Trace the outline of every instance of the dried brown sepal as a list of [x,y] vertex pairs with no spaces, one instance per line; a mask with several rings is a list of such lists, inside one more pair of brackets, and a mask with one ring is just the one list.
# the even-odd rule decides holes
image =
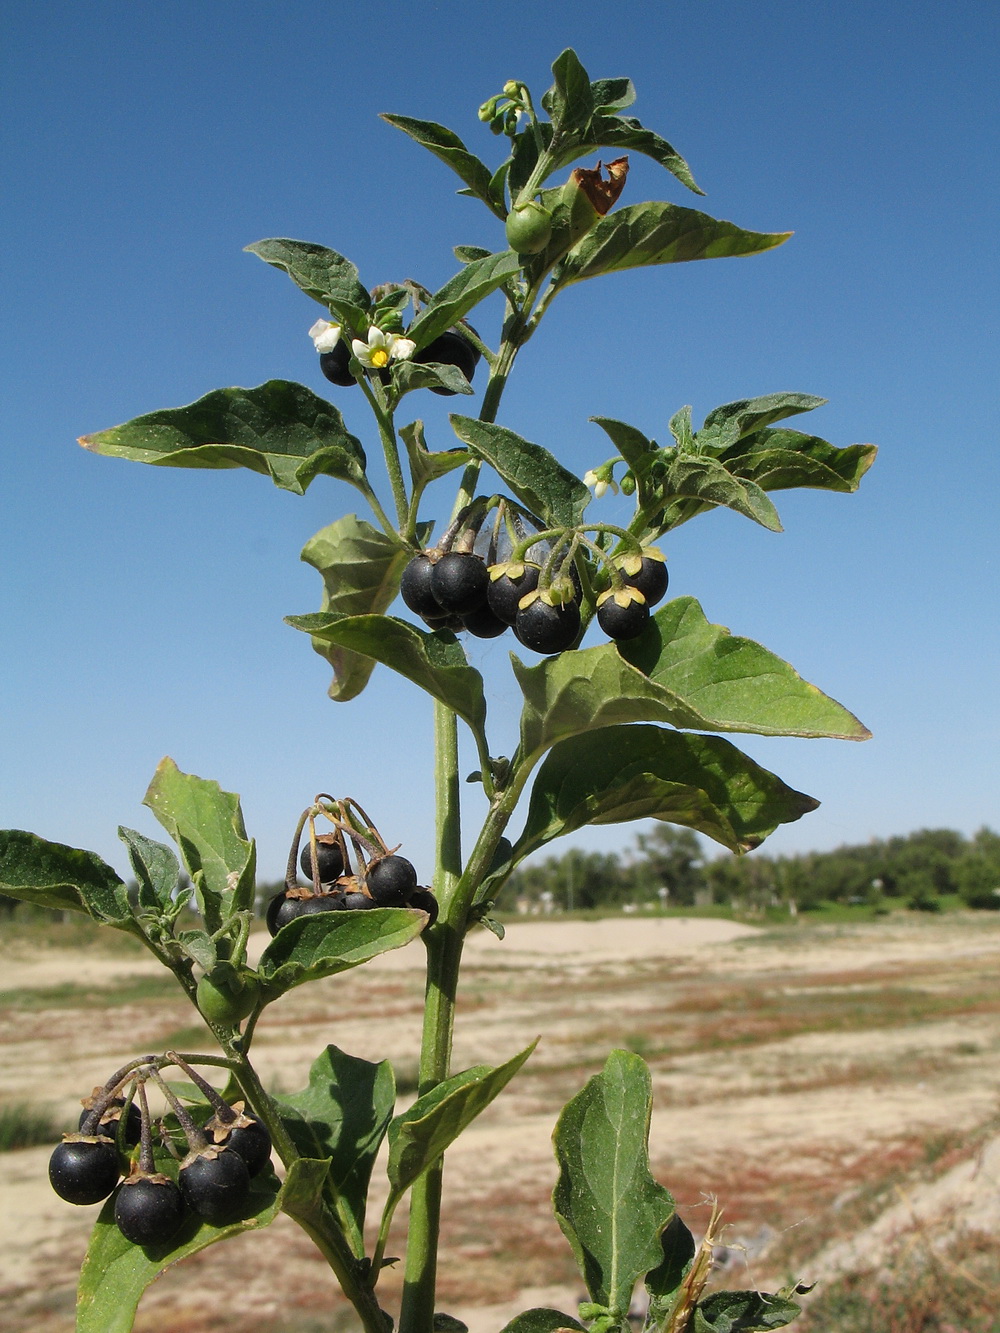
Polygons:
[[[623,192],[629,169],[629,160],[626,155],[603,167],[599,160],[596,168],[575,168],[571,174],[571,179],[587,197],[597,213],[601,216],[606,215]],[[608,172],[605,180],[602,171]]]

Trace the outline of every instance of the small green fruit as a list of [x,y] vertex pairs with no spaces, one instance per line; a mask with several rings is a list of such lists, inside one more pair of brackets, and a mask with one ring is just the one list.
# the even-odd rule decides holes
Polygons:
[[199,980],[195,997],[199,1009],[209,1023],[229,1027],[235,1026],[252,1012],[259,997],[259,987],[255,978],[247,977],[239,987],[235,983],[214,981],[207,975]]
[[552,216],[538,201],[529,201],[512,209],[506,220],[506,238],[511,248],[519,254],[536,254],[545,250],[552,236]]

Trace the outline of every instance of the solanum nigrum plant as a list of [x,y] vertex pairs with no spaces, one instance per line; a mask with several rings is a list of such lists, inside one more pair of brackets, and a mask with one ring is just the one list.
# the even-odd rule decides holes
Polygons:
[[[654,817],[690,827],[740,855],[817,805],[753,761],[719,733],[864,739],[862,723],[760,645],[713,624],[690,595],[667,601],[666,551],[674,528],[722,506],[779,532],[771,492],[798,486],[852,492],[874,459],[872,445],[837,446],[786,424],[824,400],[780,391],[713,408],[696,430],[689,406],[666,417],[667,443],[620,419],[592,416],[612,452],[579,475],[547,448],[498,423],[503,394],[518,359],[569,286],[639,268],[658,286],[669,263],[751,255],[780,245],[788,234],[750,231],[673,202],[628,199],[629,156],[642,153],[667,170],[668,182],[701,193],[680,153],[629,113],[636,94],[627,77],[591,79],[571,49],[553,63],[554,82],[537,105],[525,83],[513,79],[478,109],[500,149],[487,163],[449,128],[398,114],[383,117],[460,177],[462,193],[486,208],[495,227],[495,249],[456,245],[458,271],[436,292],[382,273],[370,289],[349,259],[320,243],[271,238],[247,246],[322,308],[308,329],[323,376],[339,390],[359,389],[372,414],[377,468],[332,401],[288,381],[217,390],[188,407],[160,411],[81,439],[91,452],[168,466],[249,467],[298,495],[320,474],[353,487],[370,512],[337,516],[302,552],[324,580],[320,611],[288,618],[333,665],[332,699],[356,700],[379,665],[430,697],[435,721],[436,862],[428,886],[353,797],[316,796],[294,828],[284,888],[266,910],[270,940],[253,967],[246,953],[254,906],[255,853],[236,796],[163,760],[144,799],[181,851],[190,885],[170,847],[121,828],[137,885],[132,892],[99,857],[14,831],[0,839],[0,893],[89,916],[140,937],[201,1011],[220,1052],[140,1057],[93,1095],[79,1128],[53,1154],[52,1183],[71,1202],[105,1199],[81,1279],[78,1329],[92,1333],[120,1327],[164,1265],[239,1231],[264,1227],[281,1209],[302,1225],[334,1272],[365,1333],[427,1333],[450,1324],[434,1301],[444,1151],[530,1057],[530,1047],[496,1065],[452,1070],[452,1041],[464,938],[479,923],[503,934],[490,912],[520,860],[581,825]],[[554,1136],[560,1173],[553,1204],[591,1297],[577,1315],[535,1309],[513,1319],[504,1333],[624,1333],[635,1284],[647,1287],[646,1333],[778,1328],[795,1318],[794,1293],[705,1292],[715,1223],[699,1247],[648,1166],[650,1075],[640,1057],[618,1050],[562,1111]],[[253,1035],[267,1008],[293,987],[342,972],[419,937],[427,955],[427,983],[416,1102],[396,1114],[392,1065],[325,1046],[304,1090],[286,1097],[264,1087],[252,1060]],[[517,748],[502,758],[487,728],[483,679],[473,664],[477,636],[498,638],[509,630],[523,707]],[[488,810],[479,828],[463,841],[458,725],[473,738]],[[477,398],[478,411],[450,415],[451,437],[431,441],[409,402],[422,391]],[[121,1112],[152,1081],[167,1101],[157,1149],[145,1110],[137,1159]],[[378,1282],[391,1250],[405,1244],[402,1305],[389,1314]],[[388,1188],[379,1218],[366,1219],[369,1181],[384,1139]],[[590,505],[618,488],[634,505],[625,525],[605,521]],[[216,1094],[192,1068],[206,1063],[228,1071],[229,1088]],[[160,1073],[170,1063],[188,1072],[188,1106]],[[179,1182],[185,1218],[168,1237],[174,1196],[159,1178]],[[504,311],[491,341],[484,312],[475,309],[498,294]],[[119,1262],[150,1236],[145,1264]],[[272,1148],[285,1167],[282,1183],[266,1166]],[[409,1194],[405,1241],[394,1219]]]

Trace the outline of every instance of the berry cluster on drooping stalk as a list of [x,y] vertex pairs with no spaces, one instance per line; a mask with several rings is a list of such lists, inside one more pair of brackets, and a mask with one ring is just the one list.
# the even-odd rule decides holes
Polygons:
[[[627,640],[643,632],[651,608],[663,598],[669,584],[664,555],[655,547],[643,546],[626,532],[607,524],[549,530],[507,497],[493,497],[467,505],[435,547],[415,555],[404,570],[399,590],[405,604],[433,630],[467,631],[480,638],[494,638],[511,628],[521,645],[544,654],[558,653],[574,645],[583,631],[585,611],[595,611],[599,626],[612,640]],[[496,519],[483,545],[484,520],[493,509]],[[620,540],[613,555],[601,543],[610,535]]]
[[[438,916],[438,903],[429,888],[418,886],[416,870],[410,861],[389,847],[370,818],[358,803],[349,797],[338,800],[322,792],[302,814],[294,834],[288,860],[284,888],[270,900],[266,913],[266,925],[272,936],[292,920],[319,912],[370,909],[378,907],[411,907],[426,912],[432,925]],[[331,831],[317,833],[316,824],[320,817],[334,826]],[[306,887],[298,883],[297,869],[310,881]],[[300,850],[304,830],[309,833]]]
[[[229,1102],[177,1053],[169,1050],[162,1056],[145,1056],[131,1062],[85,1099],[77,1132],[66,1134],[49,1159],[49,1179],[55,1192],[69,1203],[83,1205],[101,1202],[115,1193],[114,1220],[121,1234],[134,1245],[156,1246],[168,1243],[190,1215],[219,1226],[244,1216],[250,1198],[251,1180],[270,1163],[271,1137],[263,1122],[240,1101]],[[161,1069],[172,1065],[181,1069],[205,1098],[208,1116],[199,1124],[161,1077]],[[173,1126],[164,1115],[156,1123],[158,1154],[154,1145],[154,1123],[149,1110],[146,1088],[151,1081],[159,1090],[172,1111]]]

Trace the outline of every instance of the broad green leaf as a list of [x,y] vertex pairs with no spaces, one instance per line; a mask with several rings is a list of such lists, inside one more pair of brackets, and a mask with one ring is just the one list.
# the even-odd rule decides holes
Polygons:
[[458,245],[453,248],[453,252],[458,260],[464,264],[488,257],[492,252],[482,247],[467,245]]
[[136,876],[139,907],[155,911],[171,906],[180,882],[180,865],[172,849],[165,845],[154,841],[134,830],[120,825],[118,835],[127,848],[130,861]]
[[757,643],[732,635],[723,627],[710,624],[694,598],[680,598],[664,605],[637,639],[559,654],[528,668],[512,655],[515,674],[525,699],[521,722],[522,753],[536,757],[560,740],[604,726],[634,722],[658,722],[689,730],[866,740],[870,734],[850,712],[802,679],[789,665]]
[[699,447],[717,450],[725,449],[745,437],[787,417],[813,410],[825,404],[828,400],[808,394],[780,392],[749,399],[740,400],[722,405],[709,413],[697,435]]
[[594,105],[591,81],[575,52],[568,47],[557,58],[552,67],[555,83],[542,97],[542,104],[560,134],[573,136],[579,139],[585,137],[594,111]]
[[383,112],[380,118],[407,134],[445,163],[460,177],[471,194],[486,203],[502,220],[506,214],[497,209],[491,189],[491,173],[489,168],[469,150],[456,133],[436,123]]
[[555,528],[578,524],[591,497],[588,489],[580,479],[566,469],[545,449],[498,425],[452,413],[450,420],[456,435],[494,469],[520,501],[547,524]]
[[640,152],[663,166],[691,191],[699,195],[705,194],[695,181],[688,164],[672,145],[656,133],[644,127],[636,118],[607,114],[594,116],[587,132],[587,144],[595,149],[602,147],[609,147],[625,151]]
[[468,665],[464,651],[452,634],[426,633],[395,617],[372,615],[342,616],[331,613],[285,617],[287,624],[311,634],[315,638],[368,656],[398,672],[461,716],[480,739],[487,714],[481,674]]
[[387,1059],[377,1064],[349,1055],[330,1044],[311,1065],[308,1087],[277,1101],[284,1125],[298,1150],[308,1157],[329,1159],[328,1180],[337,1194],[337,1212],[358,1256],[364,1254],[363,1233],[368,1189],[373,1163],[394,1111],[395,1082],[391,1063]]
[[269,1169],[253,1179],[248,1203],[241,1219],[222,1226],[213,1225],[190,1213],[175,1237],[166,1245],[141,1247],[132,1244],[123,1237],[114,1220],[115,1194],[106,1202],[97,1219],[80,1275],[77,1303],[76,1333],[130,1333],[142,1293],[169,1266],[215,1243],[245,1232],[262,1229],[271,1223],[279,1211],[282,1192],[295,1187],[296,1163],[290,1169],[284,1191],[279,1191],[279,1182]]
[[427,449],[424,434],[423,421],[417,420],[401,428],[398,432],[406,448],[413,482],[416,487],[422,487],[455,469],[468,463],[470,456],[469,449],[459,448],[433,452]]
[[727,221],[715,219],[703,213],[663,202],[650,201],[621,208],[601,219],[588,234],[569,251],[553,274],[553,285],[560,287],[602,274],[638,267],[703,259],[748,255],[773,248],[787,240],[791,233],[763,233],[746,231]]
[[[314,534],[301,551],[301,559],[316,569],[324,580],[324,591],[321,612],[347,616],[385,612],[397,595],[400,579],[411,553],[363,520],[353,515],[346,515]],[[335,674],[328,693],[335,701],[344,702],[357,696],[367,684],[375,665],[374,659],[315,637],[312,648],[330,663]]]
[[585,1333],[585,1328],[577,1319],[550,1308],[538,1307],[519,1314],[501,1330],[501,1333]]
[[201,967],[208,971],[214,968],[217,962],[217,951],[211,938],[207,932],[199,930],[180,931],[177,938],[184,947],[188,955]]
[[801,1312],[801,1308],[795,1303],[776,1295],[755,1291],[715,1292],[697,1305],[691,1327],[693,1333],[761,1333],[789,1325]]
[[634,103],[637,95],[631,79],[626,77],[592,80],[591,87],[591,95],[596,114],[606,114],[621,110]]
[[416,342],[418,350],[426,346],[470,312],[480,301],[520,273],[520,264],[514,251],[506,250],[469,262],[432,296],[428,303],[407,330],[407,337]]
[[634,475],[637,487],[637,505],[642,513],[651,513],[658,506],[658,494],[657,483],[652,471],[653,463],[662,460],[662,452],[654,441],[649,439],[635,427],[618,420],[596,416],[589,418],[605,431]]
[[430,388],[445,388],[453,394],[469,395],[473,393],[472,386],[457,366],[434,362],[419,363],[412,361],[401,362],[393,372],[391,396],[394,405],[407,393],[417,389]]
[[174,761],[168,757],[161,761],[145,795],[144,802],[179,846],[188,869],[195,883],[206,926],[210,932],[218,929],[234,912],[252,910],[254,897],[255,848],[246,833],[238,795],[222,791],[218,783],[181,772]]
[[132,913],[125,884],[111,867],[93,853],[46,841],[28,832],[17,830],[0,831],[0,894],[47,908],[85,913],[97,921],[138,934],[139,930]]
[[645,1276],[644,1283],[650,1297],[650,1309],[654,1317],[659,1316],[661,1321],[673,1302],[686,1275],[696,1251],[694,1239],[689,1229],[676,1213],[662,1233],[660,1238],[662,1254],[661,1262]]
[[495,1067],[480,1065],[453,1076],[422,1096],[407,1110],[393,1119],[388,1130],[389,1152],[387,1169],[392,1198],[398,1199],[427,1169],[435,1163],[458,1136],[496,1097],[524,1064],[535,1048],[535,1042],[503,1065]]
[[855,491],[877,455],[877,447],[868,443],[837,447],[818,437],[783,428],[763,430],[740,441],[723,455],[721,461],[735,475],[748,478],[767,491],[806,487],[849,493]]
[[347,431],[339,410],[300,384],[274,379],[253,389],[229,388],[215,390],[188,406],[152,412],[113,428],[79,438],[83,447],[99,454],[164,466],[219,469],[243,467],[270,477],[278,487],[301,495],[316,476],[326,475],[356,484],[363,482],[366,459],[359,441]]
[[561,1173],[552,1196],[556,1217],[571,1246],[592,1300],[624,1315],[628,1310],[636,1280],[663,1260],[660,1236],[675,1211],[672,1196],[649,1174],[648,1137],[652,1100],[649,1070],[639,1056],[619,1049],[610,1054],[604,1068],[564,1107],[552,1136]]
[[770,531],[781,532],[782,528],[776,509],[762,488],[752,481],[733,476],[724,465],[712,458],[686,455],[678,451],[667,462],[659,487],[661,504],[671,500],[696,499],[705,505],[729,508],[757,522]]
[[801,678],[788,664],[752,640],[731,634],[727,628],[709,623],[695,598],[677,598],[656,612],[643,634],[619,647],[623,657],[666,691],[678,694],[705,718],[699,729],[763,734],[859,740],[869,739],[871,733],[844,707]]
[[512,854],[517,861],[546,843],[588,824],[606,824],[653,818],[690,827],[736,852],[753,850],[781,823],[793,822],[819,805],[814,799],[792,789],[722,738],[686,734],[647,725],[605,727],[562,741],[550,751],[534,779],[525,826]]
[[403,946],[419,935],[427,920],[425,913],[405,908],[376,908],[365,912],[333,911],[296,918],[281,929],[261,955],[258,971],[268,1003],[294,986],[348,970],[390,950]]
[[271,238],[244,247],[246,251],[256,255],[269,264],[286,272],[301,290],[353,327],[360,328],[372,303],[369,294],[360,281],[356,267],[342,255],[321,245],[284,238]]

